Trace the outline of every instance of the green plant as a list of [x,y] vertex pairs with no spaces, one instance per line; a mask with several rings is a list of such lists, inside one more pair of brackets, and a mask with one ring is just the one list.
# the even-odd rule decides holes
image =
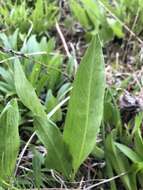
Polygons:
[[1,15],[3,18],[4,23],[7,27],[8,26],[10,25],[12,29],[14,29],[19,28],[22,33],[24,33],[29,29],[31,24],[29,23],[32,23],[33,27],[33,32],[36,33],[41,34],[39,33],[47,32],[47,30],[52,28],[54,24],[56,16],[58,20],[58,7],[57,7],[55,2],[53,2],[42,0],[36,0],[36,2],[30,7],[26,1],[20,1],[20,3],[15,2],[14,4],[12,1],[7,2],[3,2],[2,6],[0,8]]
[[[3,66],[0,67],[0,75],[3,80],[1,82],[0,91],[6,95],[6,97],[12,96],[15,92],[14,81],[12,74],[13,76],[13,69],[12,65],[10,61],[12,54],[12,58],[14,59],[16,55],[14,55],[9,51],[11,50],[21,52],[21,54],[26,55],[30,58],[27,59],[23,59],[22,62],[24,66],[24,70],[29,79],[33,86],[36,90],[37,94],[40,95],[45,87],[47,87],[47,90],[50,89],[54,91],[62,80],[62,69],[63,57],[60,53],[56,52],[54,52],[55,44],[55,38],[51,38],[47,43],[47,39],[44,37],[42,37],[39,43],[36,37],[38,36],[34,35],[31,35],[27,40],[26,36],[21,42],[19,38],[20,34],[18,30],[16,30],[13,34],[8,36],[3,33],[0,34],[0,39],[2,47],[4,47],[8,53],[10,55],[4,54],[0,54],[0,57],[3,62]],[[20,43],[21,47],[17,47]],[[38,55],[33,56],[31,55],[36,54]]]
[[101,39],[104,41],[102,42],[106,42],[112,39],[114,35],[116,35],[120,38],[124,36],[124,34],[122,30],[122,26],[116,19],[109,17],[106,11],[101,5],[99,1],[89,0],[82,0],[78,1],[70,0],[70,7],[72,12],[75,17],[81,24],[86,30],[89,33],[99,32]]
[[[114,36],[117,36],[119,38],[123,38],[124,36],[123,26],[124,24],[129,26],[135,33],[139,34],[143,30],[138,26],[142,25],[143,21],[143,16],[142,11],[143,7],[141,1],[139,0],[134,0],[130,3],[129,1],[123,0],[118,0],[114,2],[110,2],[109,0],[80,0],[78,1],[70,0],[70,4],[71,12],[72,12],[74,16],[86,30],[86,36],[87,34],[88,33],[99,32],[100,36],[103,41],[103,42],[107,42],[113,39]],[[136,21],[137,22],[134,27],[134,19],[136,15],[137,19]]]
[[[93,39],[81,63],[77,73],[76,79],[75,79],[71,96],[65,125],[63,138],[59,129],[55,126],[48,120],[46,115],[44,106],[40,102],[32,86],[26,78],[21,66],[20,62],[16,59],[14,66],[14,75],[15,81],[16,91],[20,99],[26,107],[30,109],[34,116],[34,124],[38,137],[48,150],[48,154],[45,162],[49,169],[56,169],[69,179],[74,177],[76,173],[78,168],[91,152],[96,142],[96,137],[98,133],[102,117],[103,107],[103,101],[105,84],[104,67],[104,63],[99,39],[96,35]],[[75,144],[75,139],[77,144]]]
[[[130,190],[138,189],[137,180],[142,188],[142,184],[143,185],[141,180],[142,176],[142,155],[143,141],[141,132],[142,114],[143,113],[141,113],[135,117],[134,123],[133,127],[129,122],[127,128],[124,128],[123,124],[121,121],[120,114],[118,108],[116,107],[116,103],[113,96],[112,91],[108,89],[105,94],[104,111],[104,115],[103,119],[104,123],[102,127],[104,129],[101,131],[103,138],[103,143],[99,144],[93,151],[93,155],[101,155],[100,159],[101,159],[105,158],[106,162],[106,168],[105,172],[107,176],[111,178],[115,176],[115,174],[119,175],[124,174],[120,178],[125,189]],[[115,181],[111,181],[110,184],[110,188],[114,190],[118,189],[118,183]],[[110,133],[106,133],[107,129],[111,132]],[[132,147],[132,149],[130,148],[128,147]],[[108,105],[108,110],[107,108]],[[116,143],[119,142],[121,143]]]
[[[71,0],[67,1],[43,0],[10,0],[8,1],[0,1],[0,121],[0,189],[22,189],[47,188],[52,187],[57,188],[62,185],[66,188],[77,188],[80,184],[82,188],[93,189],[97,188],[102,189],[121,190],[136,190],[143,188],[143,143],[142,124],[143,116],[142,111],[136,115],[141,103],[142,93],[137,94],[142,88],[142,68],[136,68],[133,64],[127,65],[131,62],[142,62],[142,49],[139,57],[140,47],[133,38],[134,37],[142,44],[142,37],[143,11],[142,0],[116,0],[112,1],[106,0]],[[120,97],[125,90],[138,95],[137,101],[127,96],[127,103],[131,101],[131,106],[126,106],[126,97]],[[101,39],[102,44],[107,43],[104,47],[104,55],[106,59],[106,73],[105,71],[101,45],[99,38]],[[81,60],[86,44],[92,40],[85,54]],[[133,108],[129,122],[125,119]],[[107,77],[107,84],[105,90],[105,72]],[[123,112],[124,106],[128,109]],[[134,106],[137,108],[134,113]]]

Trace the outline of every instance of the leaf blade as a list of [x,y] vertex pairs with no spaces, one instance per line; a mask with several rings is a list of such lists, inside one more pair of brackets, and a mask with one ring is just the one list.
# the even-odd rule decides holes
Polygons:
[[16,100],[11,100],[6,106],[2,112],[0,116],[0,179],[5,180],[5,181],[9,179],[12,176],[13,172],[15,166],[19,148],[20,142],[18,129],[19,119],[19,113],[18,109],[17,102]]
[[39,138],[44,145],[47,149],[48,150],[48,154],[46,158],[46,164],[49,169],[55,169],[60,172],[62,172],[63,175],[69,179],[70,178],[71,166],[71,158],[69,153],[67,147],[66,147],[61,134],[57,127],[53,125],[45,118],[39,117],[35,117],[34,120],[34,125],[36,129],[36,132]]
[[30,82],[26,78],[21,65],[18,59],[16,59],[14,65],[14,75],[15,85],[16,91],[18,95],[22,101],[24,105],[30,109],[35,115],[37,115],[42,116],[40,115],[46,116],[46,114],[44,110],[44,106],[41,105],[40,101],[37,96],[33,87]]
[[115,143],[115,144],[120,151],[124,154],[131,160],[135,163],[142,162],[142,158],[134,151],[130,148],[123,144],[117,143]]
[[56,127],[52,125],[47,117],[46,113],[44,110],[45,107],[41,105],[40,101],[37,96],[34,89],[31,84],[26,78],[19,61],[16,61],[14,66],[15,72],[15,84],[17,93],[20,99],[26,107],[28,107],[32,112],[34,116],[34,126],[36,129],[36,133],[38,137],[44,145],[48,151],[48,156],[47,154],[46,162],[48,166],[48,168],[53,169],[55,169],[63,174],[65,177],[70,178],[71,166],[71,161],[70,154],[68,154],[68,150],[66,147],[61,134],[59,128]]
[[[71,96],[67,115],[66,120],[64,132],[64,139],[66,143],[69,147],[73,158],[73,164],[74,172],[76,172],[80,165],[91,152],[95,144],[96,140],[96,136],[98,132],[102,117],[103,109],[103,104],[105,84],[104,67],[104,62],[103,58],[101,45],[98,36],[93,38],[93,39],[83,59],[77,72],[76,80],[75,79]],[[92,89],[96,88],[96,90]]]

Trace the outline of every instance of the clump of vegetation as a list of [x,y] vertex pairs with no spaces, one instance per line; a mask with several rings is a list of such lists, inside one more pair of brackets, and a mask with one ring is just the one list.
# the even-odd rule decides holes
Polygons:
[[1,20],[0,37],[0,131],[0,189],[6,189],[61,188],[99,189],[124,190],[135,190],[143,188],[142,178],[143,174],[143,155],[142,151],[143,147],[142,122],[143,118],[142,109],[142,42],[142,2],[138,0],[128,1],[86,0],[54,1],[50,0],[14,1],[10,0],[0,2],[0,16]]

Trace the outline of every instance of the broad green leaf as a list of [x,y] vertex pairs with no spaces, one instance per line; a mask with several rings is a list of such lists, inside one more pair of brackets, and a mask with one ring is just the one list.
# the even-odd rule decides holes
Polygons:
[[77,20],[81,23],[81,26],[82,24],[85,28],[89,29],[90,27],[90,22],[86,14],[85,10],[81,7],[79,3],[74,0],[70,0],[70,7],[72,11],[72,12]]
[[46,161],[48,168],[53,169],[55,169],[62,173],[62,174],[68,178],[70,178],[71,166],[71,161],[70,157],[68,153],[68,149],[66,147],[59,129],[51,124],[47,117],[46,112],[45,114],[44,108],[41,104],[36,94],[34,89],[30,83],[26,78],[21,66],[19,60],[16,60],[15,63],[14,67],[15,73],[15,84],[18,96],[25,106],[29,108],[33,113],[35,119],[34,120],[34,127],[35,125],[37,135],[48,151],[48,153]]
[[90,19],[92,23],[95,27],[97,29],[100,23],[104,16],[103,11],[99,5],[99,4],[96,0],[96,4],[94,0],[81,0],[81,2],[82,2],[85,9],[88,15],[88,16]]
[[14,75],[15,85],[16,91],[19,97],[25,106],[30,109],[33,113],[34,115],[45,116],[46,116],[46,114],[44,110],[44,108],[41,104],[40,101],[37,96],[34,89],[31,84],[26,78],[21,65],[18,59],[16,59],[14,65]]
[[40,46],[37,40],[36,39],[36,35],[31,35],[26,44],[24,44],[26,45],[22,47],[21,51],[24,53],[32,53],[41,51]]
[[7,181],[13,174],[15,166],[18,153],[19,149],[19,144],[20,144],[18,128],[19,120],[19,113],[18,109],[17,102],[16,100],[11,100],[6,106],[2,112],[0,116],[0,180]]
[[2,67],[0,67],[0,75],[2,80],[0,82],[0,92],[1,90],[4,94],[5,92],[7,97],[11,95],[15,94],[15,89],[13,76],[13,72],[9,69],[7,70]]
[[129,159],[133,161],[134,163],[141,162],[143,161],[141,157],[135,152],[130,148],[124,145],[119,143],[115,143],[115,144],[122,153],[126,155]]
[[6,36],[6,34],[4,33],[0,33],[0,41],[2,41],[2,42],[5,47],[6,48],[11,49],[15,49],[16,51],[17,47],[17,43],[18,35],[19,30],[18,29],[16,30],[15,31],[12,35]]
[[42,117],[35,117],[34,122],[34,126],[36,127],[36,131],[38,135],[39,138],[44,145],[47,149],[48,152],[46,158],[46,164],[49,169],[54,169],[60,172],[66,177],[69,179],[70,178],[71,166],[71,158],[68,149],[64,143],[62,135],[57,127],[51,124],[46,118]]
[[98,134],[103,112],[103,105],[105,85],[104,60],[103,58],[101,45],[98,36],[94,36],[92,41],[80,65],[74,82],[68,109],[64,131],[64,139],[69,148],[73,158],[73,162],[74,174],[81,164],[87,157],[91,152],[95,144],[97,134]]

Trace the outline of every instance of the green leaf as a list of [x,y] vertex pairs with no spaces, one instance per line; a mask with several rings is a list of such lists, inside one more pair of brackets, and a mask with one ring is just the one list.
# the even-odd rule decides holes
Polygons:
[[7,181],[13,174],[13,173],[15,166],[19,148],[19,144],[20,144],[18,128],[19,120],[19,113],[18,109],[17,102],[16,100],[11,100],[6,106],[2,112],[0,116],[0,180]]
[[115,35],[116,35],[120,38],[123,38],[124,36],[124,34],[122,30],[122,25],[116,20],[112,18],[107,18],[107,21],[109,25],[113,31]]
[[[59,102],[58,101],[56,97],[54,97],[51,90],[49,90],[47,94],[46,99],[45,105],[47,113],[49,113],[53,108],[54,110],[54,107],[58,105]],[[62,118],[62,113],[61,109],[62,108],[58,109],[56,113],[51,117],[52,121],[57,122],[55,121],[60,121]]]
[[137,163],[133,163],[130,169],[130,172],[133,172],[135,176],[137,173],[138,173],[143,171],[143,162],[139,162]]
[[64,84],[63,84],[59,90],[57,94],[57,97],[58,101],[62,101],[65,97],[67,93],[71,90],[72,86],[71,88],[71,84],[72,83],[68,82]]
[[30,109],[33,113],[33,114],[41,116],[46,116],[46,114],[44,110],[44,106],[41,105],[40,101],[37,96],[34,89],[31,84],[26,78],[21,65],[18,59],[16,59],[14,65],[14,75],[15,85],[16,91],[19,97],[25,106]]
[[[106,172],[108,177],[110,178],[114,177],[114,174],[111,162],[110,161],[106,155]],[[110,189],[113,190],[117,190],[115,180],[114,180],[110,182]]]
[[70,7],[72,12],[75,17],[81,24],[82,25],[86,28],[89,29],[90,27],[90,23],[85,11],[80,5],[79,3],[74,0],[70,0]]
[[128,147],[124,145],[119,143],[115,143],[115,144],[122,153],[124,154],[131,160],[135,163],[140,162],[142,162],[142,158],[135,152],[130,148],[128,148]]
[[14,65],[15,75],[15,84],[17,93],[24,105],[30,109],[33,113],[34,116],[35,114],[34,121],[34,127],[35,125],[37,135],[48,151],[48,154],[46,158],[46,163],[48,168],[57,170],[58,171],[68,178],[70,178],[71,166],[71,161],[70,157],[68,153],[68,149],[66,147],[59,129],[51,124],[47,117],[46,112],[45,114],[44,108],[41,104],[34,90],[34,89],[30,83],[26,78],[21,66],[19,60],[16,60]]
[[63,59],[61,55],[60,54],[56,54],[50,61],[47,66],[48,77],[47,82],[48,80],[48,88],[53,90],[55,86],[59,83],[59,81],[61,74],[61,67]]
[[134,148],[137,154],[143,159],[143,141],[141,131],[139,128],[136,132],[135,130],[135,135],[134,140],[135,148]]
[[[125,172],[130,172],[130,168],[131,168],[130,164],[126,156],[123,156],[125,155],[121,153],[115,145],[115,143],[113,137],[113,131],[108,135],[105,142],[105,153],[106,157],[112,166],[113,169],[117,174],[118,175]],[[129,173],[121,177],[121,179],[126,189],[127,190],[137,190],[136,183],[136,178],[134,174],[135,173]]]
[[141,187],[142,189],[143,187],[143,179],[142,181],[143,177],[143,168],[142,171],[140,171],[137,175],[138,180]]
[[33,69],[32,67],[32,71],[29,78],[30,78],[30,80],[31,84],[35,87],[39,80],[39,76],[41,69],[41,64],[37,63],[39,64],[34,64]]
[[35,8],[32,14],[33,20],[36,21],[37,19],[41,19],[42,16],[43,18],[44,11],[44,7],[43,0],[37,0],[35,4]]
[[44,73],[42,73],[39,78],[38,82],[36,84],[36,90],[38,95],[41,93],[44,87],[45,86],[46,86],[48,78],[48,75]]
[[135,122],[134,126],[135,125],[133,130],[132,133],[134,136],[134,149],[139,156],[143,159],[143,141],[141,129],[143,116],[142,112],[141,111],[138,115],[137,114],[135,118]]
[[60,172],[66,177],[69,179],[70,178],[71,166],[71,158],[68,150],[63,140],[62,135],[57,127],[51,124],[46,118],[42,117],[35,117],[34,122],[34,126],[36,127],[36,131],[38,135],[39,138],[46,148],[47,148],[48,152],[46,159],[46,164],[49,169],[54,169]]
[[81,63],[77,72],[76,78],[74,82],[67,115],[66,120],[64,132],[64,139],[66,143],[69,147],[71,153],[73,157],[73,162],[74,174],[81,164],[87,157],[91,152],[95,144],[97,134],[98,134],[103,112],[103,105],[105,85],[105,77],[104,62],[101,45],[98,36],[92,38],[93,39]]
[[96,145],[95,145],[93,149],[91,154],[95,157],[99,159],[103,159],[104,157],[104,153],[103,149],[99,147]]
[[44,163],[44,159],[42,155],[43,154],[40,154],[35,148],[33,151],[34,156],[32,160],[33,172],[34,170],[33,174],[35,181],[36,187],[39,189],[42,183],[42,171],[41,173],[42,164]]
[[31,35],[30,37],[24,46],[22,47],[21,52],[26,53],[32,53],[41,51],[40,46],[37,40],[36,39],[36,35]]

